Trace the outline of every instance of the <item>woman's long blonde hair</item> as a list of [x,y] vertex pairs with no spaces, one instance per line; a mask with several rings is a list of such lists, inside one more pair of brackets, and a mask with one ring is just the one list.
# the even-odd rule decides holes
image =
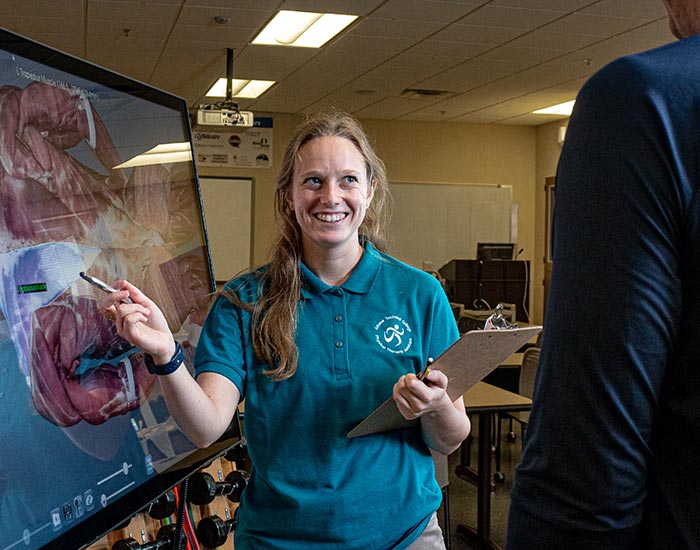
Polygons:
[[302,255],[301,230],[288,200],[299,151],[303,145],[314,139],[322,137],[343,137],[353,142],[365,159],[368,185],[375,185],[374,196],[367,210],[359,231],[363,238],[370,241],[377,250],[385,250],[384,228],[386,221],[386,205],[389,198],[386,171],[384,164],[374,151],[367,136],[358,121],[346,113],[334,112],[311,115],[296,131],[285,152],[281,169],[278,175],[275,196],[275,217],[280,229],[280,234],[272,249],[269,269],[261,277],[259,299],[252,304],[242,304],[238,296],[229,295],[230,299],[252,312],[252,342],[256,357],[271,368],[263,372],[273,380],[280,381],[290,377],[296,372],[298,361],[298,352],[295,340],[297,325],[297,306],[301,296],[302,280],[300,266]]

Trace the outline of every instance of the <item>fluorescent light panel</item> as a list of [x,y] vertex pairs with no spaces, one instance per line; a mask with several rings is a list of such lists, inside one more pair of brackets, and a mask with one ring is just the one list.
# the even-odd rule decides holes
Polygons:
[[[276,81],[258,80],[232,79],[232,96],[240,98],[256,98],[263,94],[269,88],[277,82]],[[226,78],[219,78],[206,94],[206,96],[213,97],[226,97]]]
[[567,102],[559,104],[545,108],[533,111],[533,114],[558,115],[571,115],[575,103],[575,99]]
[[335,36],[355,20],[359,16],[340,14],[305,12],[285,10],[280,10],[262,31],[253,39],[252,44],[258,44],[318,48]]

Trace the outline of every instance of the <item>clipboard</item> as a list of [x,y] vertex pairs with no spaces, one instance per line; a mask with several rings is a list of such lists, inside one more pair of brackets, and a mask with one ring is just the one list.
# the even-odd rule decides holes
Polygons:
[[[448,378],[447,393],[451,400],[455,400],[496,368],[506,359],[542,330],[541,326],[519,328],[475,330],[464,334],[430,365],[430,369],[441,370]],[[392,396],[348,433],[347,437],[351,438],[405,428],[418,424],[419,419],[408,421],[400,413]]]

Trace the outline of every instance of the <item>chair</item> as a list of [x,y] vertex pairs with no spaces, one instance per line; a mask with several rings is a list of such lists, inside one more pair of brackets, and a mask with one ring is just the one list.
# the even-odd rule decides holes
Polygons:
[[[515,421],[519,423],[521,427],[521,445],[523,442],[527,426],[530,416],[530,411],[505,412],[502,416],[498,415],[495,442],[496,466],[496,470],[494,474],[494,481],[500,483],[505,480],[505,476],[500,470],[501,458],[500,454],[501,450],[501,423],[503,419],[508,419],[511,424],[507,439],[510,443],[516,440],[515,434],[512,430],[512,422]],[[524,352],[519,374],[517,393],[529,398],[533,397],[536,372],[539,363],[540,351],[540,347],[529,347]]]
[[[533,398],[536,373],[540,357],[540,348],[534,347],[526,350],[523,357],[519,380],[519,389],[518,393],[526,397]],[[530,416],[530,411],[523,411],[509,413],[507,414],[521,425],[521,441],[524,437],[527,426]]]

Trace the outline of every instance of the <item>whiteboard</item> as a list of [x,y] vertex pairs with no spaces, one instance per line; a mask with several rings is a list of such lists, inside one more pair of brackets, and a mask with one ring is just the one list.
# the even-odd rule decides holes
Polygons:
[[244,178],[199,177],[199,180],[215,279],[219,281],[226,281],[242,271],[250,269],[252,261],[253,193],[253,178]]
[[392,218],[388,228],[389,254],[421,270],[426,262],[432,263],[432,268],[426,265],[426,269],[437,270],[452,259],[475,259],[477,242],[511,242],[511,220],[512,188],[507,186],[468,184],[443,184],[395,182],[389,184],[394,204]]

